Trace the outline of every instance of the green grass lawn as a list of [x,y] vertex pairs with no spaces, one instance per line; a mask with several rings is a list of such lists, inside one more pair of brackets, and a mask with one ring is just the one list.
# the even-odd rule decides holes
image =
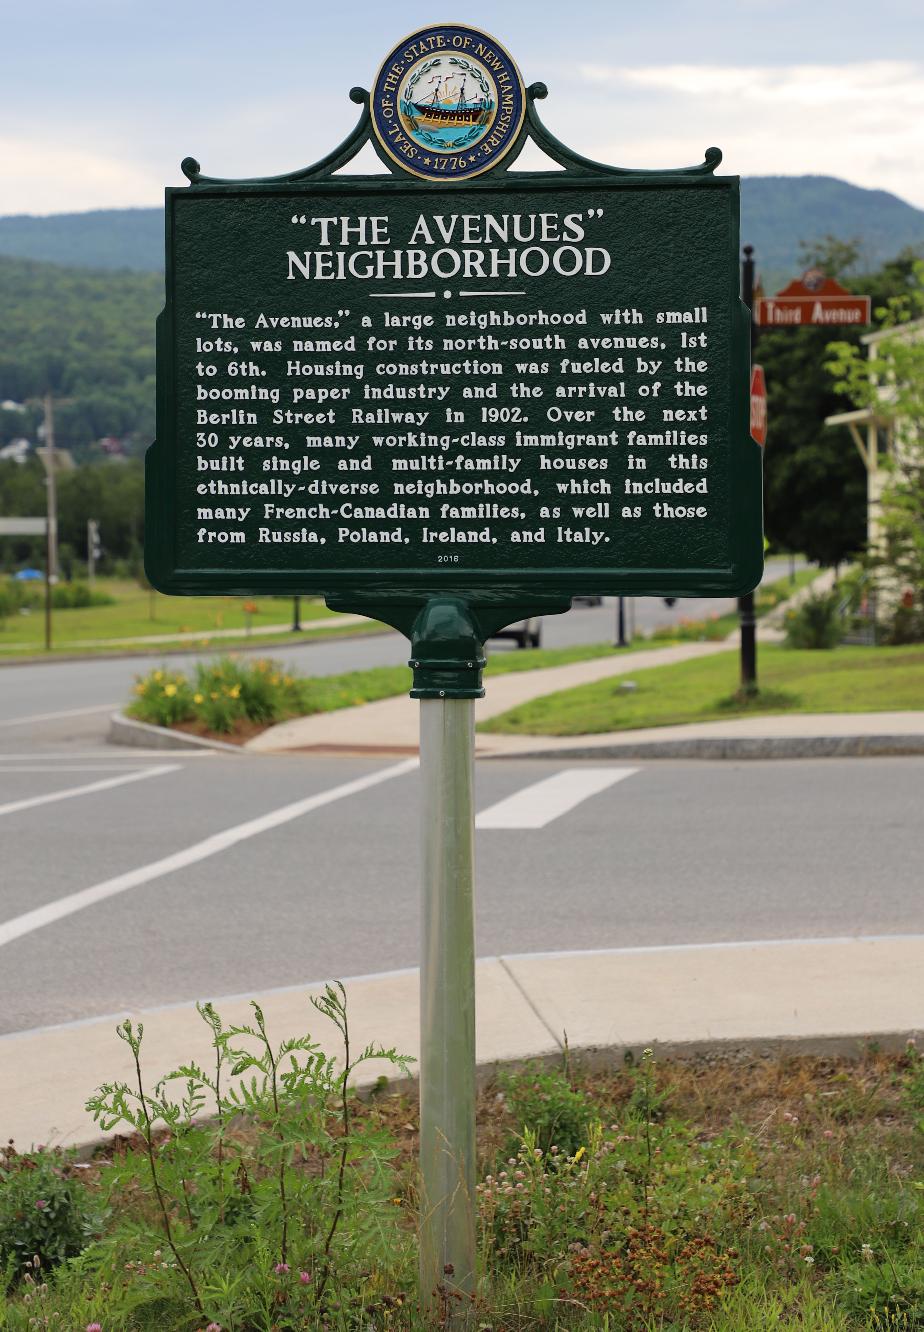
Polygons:
[[[381,667],[324,677],[306,677],[299,682],[304,710],[300,716],[367,703],[409,692],[412,681],[412,671],[405,666]],[[489,653],[484,675],[488,677],[551,668],[625,653],[626,649],[615,649],[610,643],[576,645],[557,649],[512,649]],[[635,650],[651,649],[652,644],[645,640],[638,640],[631,646]]]
[[635,690],[626,690],[624,676],[552,694],[517,707],[480,725],[483,731],[548,735],[578,735],[715,720],[761,713],[810,713],[918,710],[924,708],[924,645],[890,648],[841,647],[831,651],[802,651],[761,644],[758,655],[759,694],[753,701],[738,699],[739,657],[734,649],[706,659],[650,668],[634,674]]
[[[115,598],[114,604],[76,609],[56,609],[53,613],[53,647],[60,652],[83,651],[82,640],[116,640],[140,637],[198,633],[205,639],[218,630],[240,630],[242,643],[247,639],[247,617],[244,611],[245,597],[173,597],[146,591],[132,580],[97,579],[95,588]],[[44,652],[45,636],[44,610],[42,602],[27,615],[17,614],[0,623],[0,657]],[[292,598],[250,598],[257,609],[250,617],[254,630],[263,626],[292,624]],[[301,621],[330,620],[335,628],[339,619],[321,600],[302,598]]]
[[[412,671],[405,666],[374,668],[327,677],[307,677],[301,683],[304,715],[362,704],[408,692],[412,682]],[[573,646],[560,649],[533,649],[502,651],[489,658],[484,674],[490,676],[548,668],[615,655],[617,650],[607,644]]]

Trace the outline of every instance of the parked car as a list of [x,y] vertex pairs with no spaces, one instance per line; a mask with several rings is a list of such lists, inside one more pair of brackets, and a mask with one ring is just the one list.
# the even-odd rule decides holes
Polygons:
[[533,617],[516,622],[492,635],[491,638],[511,638],[515,640],[519,648],[537,648],[541,647],[542,617]]

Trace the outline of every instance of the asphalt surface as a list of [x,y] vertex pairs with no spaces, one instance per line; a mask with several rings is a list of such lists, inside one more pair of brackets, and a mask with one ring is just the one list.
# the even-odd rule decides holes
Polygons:
[[[389,760],[244,755],[198,757],[123,753],[100,745],[94,716],[76,718],[68,736],[57,722],[4,732],[0,755],[0,1031],[9,1032],[148,1006],[415,966],[418,946],[418,773]],[[920,805],[924,760],[902,759],[637,764],[635,772],[537,829],[492,828],[478,831],[477,950],[480,955],[703,942],[915,933],[920,931]],[[476,805],[480,812],[573,764],[527,760],[478,764]],[[121,890],[89,906],[73,895],[114,880]],[[205,841],[243,825],[253,830],[232,846]],[[322,795],[328,802],[290,816],[277,812]],[[198,847],[191,863],[158,861]],[[273,815],[277,826],[253,828],[253,820]],[[379,783],[362,790],[349,785],[373,778]],[[3,940],[16,920],[24,932]]]
[[[12,1032],[124,1010],[415,966],[418,946],[418,772],[393,760],[307,756],[144,754],[105,745],[108,711],[124,702],[135,675],[166,660],[152,657],[4,667],[0,678],[0,1032]],[[477,951],[481,955],[706,942],[913,933],[919,930],[920,870],[919,808],[924,759],[796,762],[638,763],[631,774],[536,828],[484,828],[478,832]],[[399,635],[300,644],[276,653],[305,673],[328,673],[407,660],[407,643]],[[525,760],[478,764],[478,809],[482,811],[567,768],[620,766]],[[543,622],[547,646],[612,640],[616,603],[580,608]],[[637,628],[726,611],[731,602],[635,600]],[[770,565],[771,579],[789,566]]]

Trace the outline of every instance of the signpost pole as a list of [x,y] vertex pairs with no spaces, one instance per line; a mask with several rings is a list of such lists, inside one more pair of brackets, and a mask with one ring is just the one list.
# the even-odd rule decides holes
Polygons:
[[474,702],[465,698],[420,702],[420,747],[422,802],[422,889],[420,1133],[421,1198],[420,1287],[424,1310],[444,1325],[464,1322],[474,1290],[475,1240],[475,997],[473,885],[474,841],[473,791],[474,771]]
[[46,500],[47,510],[45,592],[45,647],[48,652],[52,647],[52,588],[57,579],[57,512],[54,421],[52,394],[46,393],[43,400],[44,422],[44,443],[46,451]]
[[412,635],[413,697],[420,698],[422,884],[420,996],[420,1298],[424,1316],[435,1325],[461,1327],[469,1322],[475,1288],[476,1225],[475,1162],[475,1084],[474,819],[474,699],[483,695],[481,672],[484,662],[480,633],[467,604],[457,597],[432,598],[419,614]]
[[[753,591],[739,598],[738,604],[740,627],[740,687],[744,694],[754,694],[758,691],[757,673],[756,622]],[[753,305],[755,278],[754,248],[747,244],[743,247],[742,276],[742,300],[751,313]],[[750,324],[751,349],[753,354],[756,337],[756,329],[752,318]]]

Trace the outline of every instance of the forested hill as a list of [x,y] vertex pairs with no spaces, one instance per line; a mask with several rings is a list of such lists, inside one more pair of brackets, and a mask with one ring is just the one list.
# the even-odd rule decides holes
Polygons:
[[[0,256],[0,399],[22,403],[35,399],[49,389],[60,399],[56,412],[59,445],[79,449],[100,436],[135,434],[146,441],[152,437],[154,425],[154,321],[163,303],[163,276],[155,273],[98,272]],[[34,435],[31,415],[20,420],[13,412],[0,412],[0,445],[16,434]]]
[[0,216],[0,255],[38,260],[78,267],[106,269],[125,269],[150,272],[163,268],[164,236],[163,211],[159,208],[132,208],[56,214],[45,217],[26,215]]
[[[924,253],[924,211],[884,191],[863,189],[836,178],[824,176],[772,177],[746,177],[742,183],[742,242],[754,245],[767,291],[801,272],[800,245],[828,235],[860,242],[861,259],[857,271],[874,271],[909,245]],[[163,265],[163,217],[160,208],[138,208],[35,217],[24,215],[0,217],[0,254],[82,267],[155,271]]]
[[871,273],[909,247],[924,256],[924,211],[885,191],[861,189],[838,179],[824,176],[780,177],[771,176],[742,179],[741,242],[754,245],[767,292],[800,273],[799,245],[814,242],[828,235],[859,243],[859,258],[854,270],[859,273]]

